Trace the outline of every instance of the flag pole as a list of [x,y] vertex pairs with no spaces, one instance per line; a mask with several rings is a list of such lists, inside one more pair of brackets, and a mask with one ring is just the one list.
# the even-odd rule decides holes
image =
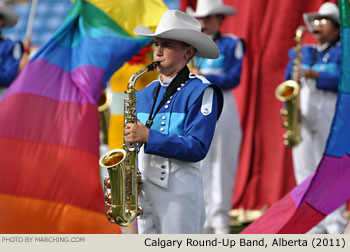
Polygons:
[[33,25],[35,17],[36,11],[38,0],[32,0],[31,6],[30,13],[28,20],[27,28],[26,33],[26,38],[31,38],[32,34]]

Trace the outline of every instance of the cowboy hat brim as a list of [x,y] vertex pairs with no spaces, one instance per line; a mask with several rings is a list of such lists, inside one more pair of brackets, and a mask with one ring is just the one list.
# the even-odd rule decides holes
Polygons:
[[339,16],[334,14],[321,14],[317,12],[313,12],[315,13],[307,13],[303,14],[303,18],[305,23],[311,32],[312,30],[313,32],[313,28],[312,21],[317,18],[321,18],[323,17],[328,18],[340,24]]
[[218,6],[212,9],[208,10],[204,12],[198,12],[194,11],[191,7],[187,7],[186,10],[187,13],[192,16],[198,18],[207,17],[205,16],[220,14],[227,16],[231,15],[235,15],[237,12],[235,9],[230,6],[226,5],[221,5],[223,6]]
[[218,48],[213,40],[208,36],[200,32],[189,29],[185,29],[181,28],[177,29],[172,29],[167,31],[161,32],[157,34],[152,32],[150,29],[145,26],[141,25],[142,26],[137,26],[134,30],[135,34],[151,38],[161,38],[174,40],[184,42],[195,47],[196,51],[196,56],[205,58],[214,59],[219,57],[219,52]]
[[5,20],[4,27],[12,27],[17,23],[18,19],[18,17],[16,13],[10,8],[4,5],[3,5],[1,6],[0,7],[0,15],[4,17]]

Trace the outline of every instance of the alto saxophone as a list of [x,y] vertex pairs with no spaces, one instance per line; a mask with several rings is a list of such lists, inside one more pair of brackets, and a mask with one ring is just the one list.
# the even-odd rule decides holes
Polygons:
[[301,140],[301,135],[300,131],[301,127],[300,100],[300,80],[302,72],[302,55],[301,50],[302,46],[301,42],[303,33],[305,32],[305,26],[299,26],[296,31],[295,39],[296,45],[294,49],[296,53],[296,56],[293,60],[292,73],[291,75],[292,79],[283,82],[276,88],[275,93],[277,99],[283,102],[284,106],[281,110],[282,124],[286,131],[283,135],[284,140],[284,144],[289,147],[293,147],[298,144]]
[[[134,222],[137,216],[141,214],[141,209],[138,205],[138,201],[139,187],[141,183],[141,174],[137,168],[137,158],[138,148],[137,144],[126,142],[124,138],[123,149],[114,149],[109,151],[102,156],[99,161],[100,167],[108,170],[109,177],[104,178],[105,208],[105,213],[107,218],[111,223],[120,225],[121,226],[129,226]],[[158,62],[153,62],[142,69],[138,71],[130,77],[126,93],[128,94],[128,98],[124,100],[124,130],[127,123],[137,123],[136,109],[135,105],[137,101],[135,97],[136,90],[135,85],[137,79],[147,72],[152,71],[157,67]]]

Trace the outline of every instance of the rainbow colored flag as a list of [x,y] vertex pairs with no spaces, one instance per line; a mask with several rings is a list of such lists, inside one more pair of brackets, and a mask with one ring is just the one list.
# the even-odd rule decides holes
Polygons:
[[161,0],[85,0],[75,0],[71,10],[62,25],[48,42],[43,45],[10,87],[0,103],[0,233],[120,233],[119,227],[108,222],[104,213],[104,196],[100,180],[98,161],[99,157],[99,117],[97,105],[101,93],[112,74],[144,46],[149,43],[149,39],[133,37],[132,32],[135,26],[142,24],[154,30],[166,7]]
[[333,121],[324,154],[317,170],[302,183],[296,187],[279,201],[272,205],[266,213],[247,227],[242,233],[247,234],[261,234],[265,233],[269,234],[282,233],[305,233],[317,224],[325,217],[347,201],[350,197],[350,132],[349,128],[350,122],[350,73],[347,68],[350,66],[350,4],[349,0],[339,0],[339,6],[341,26],[341,43],[342,49],[341,76],[338,88],[338,95],[335,115]]

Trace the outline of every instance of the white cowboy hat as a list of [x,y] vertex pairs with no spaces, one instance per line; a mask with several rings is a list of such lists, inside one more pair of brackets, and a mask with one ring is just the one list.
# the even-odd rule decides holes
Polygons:
[[6,6],[4,2],[1,0],[0,1],[0,16],[3,16],[5,20],[4,27],[12,27],[16,24],[18,20],[18,16],[17,15],[10,7]]
[[195,11],[190,7],[186,7],[186,12],[191,15],[198,18],[205,17],[211,15],[217,14],[228,15],[235,15],[237,12],[234,8],[228,5],[224,5],[222,1],[223,0],[198,0],[197,3],[196,7],[196,11]]
[[179,41],[184,42],[195,47],[196,51],[196,56],[206,58],[214,59],[219,56],[219,52],[218,48],[216,44],[210,37],[206,35],[201,32],[201,26],[198,20],[191,16],[181,11],[177,10],[166,10],[163,14],[154,33],[150,29],[143,25],[137,26],[134,30],[134,34],[135,34],[152,38],[161,38],[175,40]]
[[339,10],[336,4],[330,2],[326,2],[322,4],[318,12],[306,13],[303,14],[304,21],[311,32],[312,30],[313,32],[313,28],[312,21],[316,18],[320,18],[324,17],[329,18],[338,23],[339,24],[340,24],[339,17]]

